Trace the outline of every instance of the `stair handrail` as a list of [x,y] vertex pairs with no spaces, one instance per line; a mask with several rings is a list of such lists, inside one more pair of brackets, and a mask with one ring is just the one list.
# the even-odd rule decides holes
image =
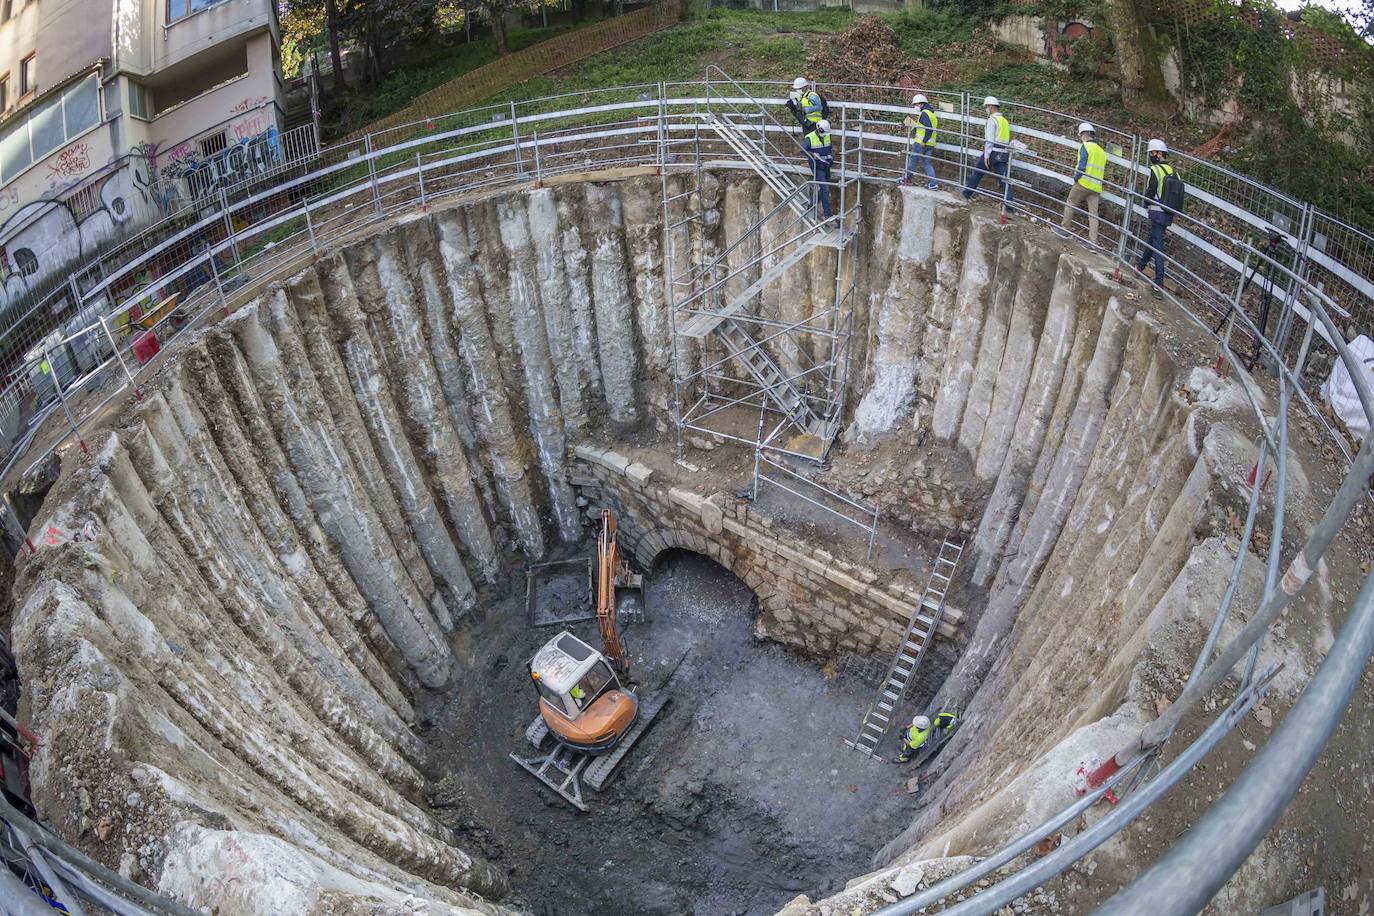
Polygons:
[[[807,158],[804,147],[791,128],[786,127],[779,122],[768,109],[738,82],[717,65],[711,64],[706,67],[705,79],[707,91],[707,102],[709,107],[715,93],[712,77],[713,72],[719,75],[718,81],[726,82],[744,98],[748,99],[757,109],[767,122],[790,138],[797,151],[803,158]],[[738,111],[737,99],[730,99],[722,95],[719,101],[729,102],[734,110]],[[777,145],[769,139],[765,131],[764,137],[768,146],[773,147]]]
[[[719,266],[727,257],[730,253],[750,239],[750,237],[780,210],[789,205],[793,199],[805,189],[804,185],[795,188],[781,199],[778,204],[746,230],[741,236],[723,250],[709,263],[696,270],[682,281],[685,284],[694,282],[703,275]],[[797,215],[793,222],[799,221],[801,217]],[[786,227],[790,229],[791,223]]]
[[675,306],[677,310],[701,313],[715,311],[711,309],[691,309],[690,305],[707,294],[718,290],[724,285],[744,271],[762,263],[766,258],[773,257],[791,246],[802,243],[809,237],[826,228],[825,224],[810,224],[801,231],[767,250],[762,250],[748,261],[731,270],[721,278],[713,281],[690,295]]

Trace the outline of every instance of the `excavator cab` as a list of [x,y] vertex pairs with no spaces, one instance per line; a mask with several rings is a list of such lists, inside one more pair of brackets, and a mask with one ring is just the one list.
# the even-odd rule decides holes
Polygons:
[[638,701],[635,694],[624,688],[613,666],[608,658],[569,632],[563,631],[543,646],[529,662],[528,670],[539,695],[540,714],[549,731],[561,745],[589,755],[603,754],[613,749],[633,724],[638,710]]

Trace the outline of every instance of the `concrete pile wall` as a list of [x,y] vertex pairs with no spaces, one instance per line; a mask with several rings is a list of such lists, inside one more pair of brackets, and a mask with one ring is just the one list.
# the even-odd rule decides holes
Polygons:
[[[197,907],[228,912],[369,910],[405,899],[484,911],[508,892],[502,875],[458,846],[422,802],[426,750],[415,733],[415,691],[465,689],[449,641],[466,619],[483,613],[483,595],[528,561],[583,535],[583,517],[565,465],[573,441],[649,426],[668,428],[671,349],[663,301],[657,180],[570,186],[495,199],[403,222],[314,265],[185,344],[140,404],[96,437],[98,458],[59,483],[38,526],[56,531],[22,567],[14,635],[34,727],[48,737],[35,765],[35,796],[46,818],[112,865]],[[821,640],[859,646],[894,640],[900,598],[867,602],[887,629],[848,637],[832,622]],[[820,643],[781,623],[798,645]]]
[[[486,912],[507,892],[502,875],[458,846],[423,805],[425,750],[413,729],[416,690],[468,690],[449,643],[522,560],[539,561],[561,542],[582,539],[587,502],[613,504],[641,563],[670,546],[701,551],[734,571],[760,595],[759,633],[820,656],[893,649],[916,597],[712,491],[668,463],[649,466],[605,447],[671,429],[671,344],[664,301],[656,178],[500,196],[405,220],[322,260],[183,345],[146,398],[97,438],[98,457],[58,483],[37,526],[39,554],[20,563],[14,636],[34,726],[47,737],[34,772],[43,815],[109,863],[196,906],[223,911],[361,912],[405,898]],[[923,448],[920,476],[903,477],[882,497],[896,515],[939,533],[962,527],[973,535],[968,565],[991,596],[955,677],[971,693],[968,773],[941,798],[949,830],[987,818],[992,787],[1115,708],[1159,642],[1145,638],[1160,615],[1174,621],[1218,503],[1218,482],[1241,474],[1247,438],[1218,425],[1203,440],[1192,420],[1198,407],[1180,396],[1191,359],[1095,260],[935,193],[874,191],[858,247],[853,422],[833,463],[863,465],[858,451],[895,439]],[[761,313],[796,320],[830,304],[835,252],[818,251],[759,299]],[[707,185],[715,217],[693,244],[720,251],[772,204],[757,182],[737,177]],[[1053,726],[1025,731],[1044,703],[1056,710]],[[903,855],[915,833],[888,850]]]

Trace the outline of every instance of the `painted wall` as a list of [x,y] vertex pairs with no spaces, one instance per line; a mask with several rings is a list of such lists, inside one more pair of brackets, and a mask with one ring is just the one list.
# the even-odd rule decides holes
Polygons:
[[[37,163],[0,191],[0,326],[5,325],[4,314],[31,295],[60,283],[72,265],[185,205],[214,196],[220,190],[270,170],[284,160],[279,117],[282,86],[276,75],[272,35],[264,30],[246,41],[250,72],[246,76],[197,97],[158,118],[146,121],[128,114],[129,77],[120,75],[110,84],[108,97],[120,100],[119,110],[109,110],[110,119]],[[199,140],[223,130],[227,146],[220,152],[206,157]]]
[[19,99],[19,62],[35,50],[39,25],[39,3],[30,2],[15,10],[10,19],[0,25],[0,78],[8,74],[10,81],[7,104],[12,109]]
[[[166,69],[214,45],[224,43],[229,37],[265,27],[272,31],[278,42],[277,25],[269,0],[226,0],[221,3],[169,24],[165,31],[165,40],[152,42],[151,53],[152,67],[156,70]],[[159,26],[166,24],[166,5],[160,0],[153,0]]]
[[[27,5],[39,7],[39,25],[36,37],[36,61],[39,91],[50,88],[76,71],[100,59],[112,57],[113,49],[112,23],[113,19],[113,0],[83,0],[79,2],[53,3],[40,0]],[[12,82],[17,79],[17,75],[11,77]]]
[[[283,161],[284,152],[280,136],[280,85],[274,70],[263,62],[271,60],[271,39],[265,34],[250,39],[249,58],[251,70],[247,76],[207,93],[148,123],[130,118],[131,129],[142,131],[134,142],[152,159],[158,182],[170,206],[201,200],[226,187],[266,172]],[[224,130],[227,147],[221,153],[205,156],[199,140]]]

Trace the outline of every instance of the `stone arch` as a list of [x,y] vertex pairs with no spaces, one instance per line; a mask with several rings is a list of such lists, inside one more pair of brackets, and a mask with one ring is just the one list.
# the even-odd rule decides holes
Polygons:
[[[746,585],[757,598],[756,625],[765,613],[776,609],[785,600],[778,592],[774,581],[760,570],[757,565],[725,549],[718,540],[701,536],[676,527],[664,527],[649,531],[633,531],[639,547],[636,551],[636,561],[644,571],[652,570],[665,552],[676,549],[692,552],[703,556],[718,564]],[[639,527],[639,520],[627,514],[622,521],[622,530],[629,526]]]

